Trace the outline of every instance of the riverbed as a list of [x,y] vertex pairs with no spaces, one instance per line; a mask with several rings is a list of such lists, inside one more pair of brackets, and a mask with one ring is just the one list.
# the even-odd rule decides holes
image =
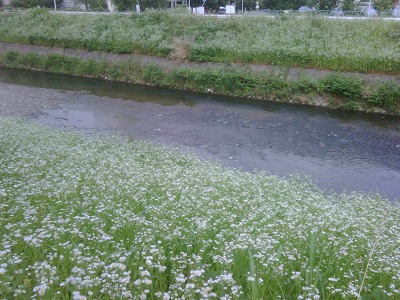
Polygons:
[[391,200],[400,200],[400,117],[339,111],[320,108],[276,103],[168,90],[92,79],[0,68],[0,113],[25,116],[45,124],[87,132],[112,131],[136,139],[143,139],[188,151],[204,159],[216,161],[226,166],[252,172],[259,170],[282,176],[287,176],[297,173],[305,175],[320,188],[340,193],[356,191],[367,193],[377,193]]

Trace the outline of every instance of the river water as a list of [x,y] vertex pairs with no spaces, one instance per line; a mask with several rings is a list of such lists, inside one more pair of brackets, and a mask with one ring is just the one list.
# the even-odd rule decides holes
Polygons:
[[144,139],[189,151],[205,159],[215,160],[226,166],[239,168],[245,171],[261,170],[282,176],[298,173],[308,175],[311,181],[321,188],[338,192],[360,191],[366,193],[378,193],[385,198],[396,201],[400,199],[400,117],[329,110],[329,109],[275,103],[178,91],[60,75],[0,68],[0,82],[12,83],[27,86],[58,89],[66,91],[66,96],[55,108],[47,109],[35,118],[41,122],[55,126],[70,127],[85,131],[110,130],[138,139]]

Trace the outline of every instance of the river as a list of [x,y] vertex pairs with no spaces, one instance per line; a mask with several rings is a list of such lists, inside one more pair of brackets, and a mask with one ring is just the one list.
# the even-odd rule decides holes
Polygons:
[[59,101],[57,107],[48,108],[33,117],[42,123],[86,131],[110,130],[138,139],[143,139],[178,148],[195,154],[204,159],[215,160],[224,165],[248,171],[260,170],[282,176],[298,173],[307,175],[319,188],[335,191],[339,193],[357,191],[368,193],[378,193],[385,198],[395,201],[400,199],[400,117],[330,110],[321,108],[276,103],[212,95],[208,95],[141,86],[92,79],[3,68],[0,68],[0,82],[16,84],[23,86],[57,89],[66,92],[66,97]]

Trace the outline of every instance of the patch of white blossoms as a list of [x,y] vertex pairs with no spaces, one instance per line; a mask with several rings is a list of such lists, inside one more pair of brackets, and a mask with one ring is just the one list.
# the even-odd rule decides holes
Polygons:
[[338,299],[365,296],[400,298],[400,213],[398,205],[360,194],[326,196],[306,181],[298,178],[284,179],[261,173],[250,174],[220,167],[171,150],[145,143],[128,142],[118,137],[81,135],[47,128],[15,118],[0,118],[0,296],[9,299],[97,299],[101,298],[122,299],[237,299],[244,297],[270,299]]

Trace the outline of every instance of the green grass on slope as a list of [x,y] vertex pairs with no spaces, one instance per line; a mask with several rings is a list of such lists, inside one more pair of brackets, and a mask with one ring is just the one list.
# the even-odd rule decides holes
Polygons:
[[360,295],[365,299],[400,299],[400,215],[399,206],[360,194],[324,196],[323,192],[299,178],[284,179],[262,173],[251,174],[223,168],[211,163],[205,163],[177,151],[143,142],[134,142],[113,136],[90,136],[47,128],[21,119],[0,117],[0,294],[6,299],[123,299],[128,298],[143,299],[355,299]]
[[379,72],[400,74],[400,22],[387,22],[381,19],[353,20],[326,19],[316,16],[301,17],[283,16],[274,18],[258,17],[237,17],[222,19],[214,17],[203,17],[181,14],[173,14],[166,11],[148,11],[142,14],[120,15],[72,15],[54,14],[41,10],[30,10],[25,12],[8,14],[0,14],[0,41],[105,51],[120,53],[138,53],[174,57],[178,59],[189,59],[198,61],[239,62],[261,63],[285,66],[312,67],[335,70],[365,72]]

